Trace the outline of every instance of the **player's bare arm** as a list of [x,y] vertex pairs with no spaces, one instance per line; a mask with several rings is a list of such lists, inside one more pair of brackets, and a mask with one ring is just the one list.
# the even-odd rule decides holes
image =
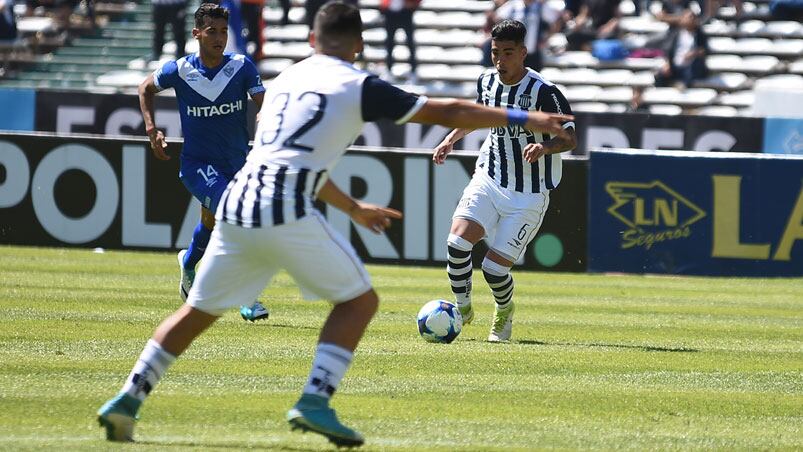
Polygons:
[[167,146],[163,132],[156,128],[154,117],[154,98],[157,92],[157,90],[152,73],[139,85],[138,92],[141,112],[142,114],[146,133],[149,138],[151,148],[155,157],[161,160],[169,160],[170,156],[166,154],[164,150]]
[[[508,125],[510,120],[508,110],[500,108],[490,107],[463,100],[451,99],[428,99],[426,103],[411,117],[410,122],[429,124],[439,124],[451,127],[471,129],[486,127],[499,127]],[[537,111],[530,111],[527,115],[524,127],[530,130],[538,131],[557,136],[566,137],[568,133],[561,127],[564,122],[573,121],[574,117],[570,115],[548,113]]]
[[567,128],[568,137],[555,137],[540,143],[531,143],[526,145],[522,151],[524,159],[529,163],[534,163],[541,157],[548,154],[560,153],[574,149],[577,145],[576,134],[573,128]]
[[260,119],[260,115],[261,109],[264,99],[265,91],[251,95],[251,99],[254,101],[256,108],[257,113],[256,116],[256,122],[258,123]]
[[473,131],[475,129],[461,128],[456,128],[450,132],[438,146],[434,149],[432,159],[435,164],[442,164],[445,160],[448,154],[453,150],[453,146],[460,140]]
[[367,228],[378,234],[390,227],[391,219],[402,219],[402,213],[394,209],[379,206],[359,201],[352,198],[341,190],[328,179],[318,192],[318,199],[319,199],[348,214],[354,222]]

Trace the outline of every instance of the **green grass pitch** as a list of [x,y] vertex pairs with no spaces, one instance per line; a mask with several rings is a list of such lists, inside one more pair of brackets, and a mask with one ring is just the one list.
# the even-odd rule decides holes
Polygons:
[[[492,314],[492,299],[479,271],[474,271],[476,319],[452,345],[427,344],[416,334],[415,315],[424,301],[451,297],[444,269],[368,266],[383,302],[333,403],[343,421],[366,435],[365,450],[497,450],[579,449],[682,450],[800,450],[803,446],[803,279],[756,279],[594,275],[515,272],[517,308],[511,344],[485,343]],[[143,405],[135,436],[140,443],[126,447],[106,442],[94,416],[98,407],[117,392],[154,327],[179,305],[175,259],[173,254],[8,247],[0,247],[0,450],[235,450],[248,449],[301,451],[333,449],[321,436],[290,432],[283,416],[298,396],[310,365],[316,338],[328,308],[327,303],[302,301],[290,278],[282,273],[261,296],[273,313],[267,323],[247,324],[232,310],[182,356]]]

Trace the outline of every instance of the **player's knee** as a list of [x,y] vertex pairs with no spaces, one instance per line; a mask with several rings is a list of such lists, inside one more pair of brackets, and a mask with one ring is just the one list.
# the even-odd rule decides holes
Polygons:
[[464,254],[471,251],[474,245],[468,240],[458,235],[454,234],[449,234],[447,240],[447,244],[448,250],[451,255],[453,251],[463,252],[458,254]]
[[372,317],[378,311],[379,299],[377,294],[372,288],[370,290],[359,296],[343,304],[349,308],[359,313],[360,315]]
[[499,282],[500,278],[504,279],[509,273],[512,266],[507,266],[494,261],[487,256],[486,256],[482,263],[482,268],[483,274],[487,282],[492,283]]
[[215,214],[208,209],[202,207],[201,214],[201,222],[204,226],[206,228],[210,230],[214,229],[215,223]]

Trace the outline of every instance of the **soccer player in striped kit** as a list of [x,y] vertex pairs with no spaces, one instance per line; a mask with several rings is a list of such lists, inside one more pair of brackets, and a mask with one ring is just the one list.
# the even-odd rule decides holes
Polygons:
[[[139,88],[140,106],[153,153],[159,160],[167,160],[171,157],[164,152],[165,136],[155,125],[153,100],[156,93],[172,87],[176,93],[184,138],[179,176],[185,186],[201,204],[201,217],[187,250],[181,250],[177,257],[181,273],[178,293],[185,301],[195,278],[195,267],[204,254],[215,223],[214,213],[227,184],[243,165],[249,149],[246,112],[248,95],[252,98],[258,109],[262,104],[265,91],[256,67],[244,55],[224,52],[228,38],[228,10],[215,4],[205,3],[196,10],[193,36],[199,41],[199,53],[166,62],[143,81]],[[241,308],[241,317],[251,322],[268,318],[269,312],[260,302],[253,301]]]
[[406,92],[352,66],[357,54],[363,50],[362,25],[359,10],[351,4],[331,1],[317,12],[310,40],[316,54],[288,68],[273,81],[262,110],[253,150],[224,193],[216,214],[217,223],[187,302],[157,328],[134,366],[120,393],[99,409],[98,418],[110,441],[131,441],[138,408],[177,357],[228,309],[258,295],[277,271],[284,269],[296,281],[305,297],[329,299],[333,306],[322,328],[311,368],[300,398],[286,416],[292,428],[317,432],[339,446],[358,446],[365,442],[361,434],[341,423],[328,403],[352,362],[354,351],[378,307],[378,298],[365,269],[350,243],[331,228],[312,202],[316,198],[348,214],[357,223],[380,234],[401,212],[353,200],[326,177],[370,120],[391,119],[400,124],[410,121],[454,127],[500,127],[513,124],[551,133],[565,134],[560,124],[571,116],[495,108],[457,100],[434,100]]
[[[472,179],[464,191],[455,211],[447,244],[448,257],[447,270],[452,290],[466,325],[475,318],[471,302],[472,282],[472,248],[484,237],[489,237],[489,250],[482,263],[483,274],[492,291],[495,301],[495,312],[488,340],[492,342],[508,341],[512,333],[514,283],[510,271],[539,229],[549,202],[549,191],[558,186],[561,178],[561,161],[559,153],[573,149],[576,145],[573,121],[566,121],[562,126],[567,132],[565,136],[554,136],[516,125],[492,128],[482,146]],[[492,29],[492,60],[495,68],[484,71],[477,81],[477,103],[511,109],[571,114],[570,105],[555,85],[543,79],[540,74],[524,65],[527,52],[524,42],[527,31],[521,21],[503,20]],[[475,129],[459,128],[452,131],[434,150],[432,158],[435,164],[442,164],[456,142]]]

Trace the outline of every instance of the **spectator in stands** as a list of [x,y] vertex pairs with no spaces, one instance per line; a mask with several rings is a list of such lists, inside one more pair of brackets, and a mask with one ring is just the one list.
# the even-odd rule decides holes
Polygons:
[[380,10],[384,17],[386,36],[385,41],[386,59],[385,57],[386,69],[385,78],[389,79],[393,79],[392,70],[394,63],[393,50],[395,46],[395,34],[398,29],[403,29],[406,37],[406,44],[409,50],[409,58],[411,69],[409,80],[413,84],[417,83],[417,64],[415,38],[414,39],[415,26],[413,20],[414,13],[420,4],[421,0],[380,0]]
[[483,54],[481,64],[486,67],[494,66],[491,59],[491,33],[493,28],[498,22],[496,12],[499,7],[506,3],[507,0],[493,0],[492,8],[485,12],[485,22],[482,30],[485,37],[481,45],[481,49]]
[[283,26],[289,24],[289,14],[291,7],[291,0],[279,0],[280,5],[282,9],[282,17],[280,20],[280,25]]
[[317,12],[328,0],[305,0],[305,20],[311,32],[313,28],[313,24],[314,18]]
[[[551,35],[560,30],[562,26],[561,12],[553,8],[543,0],[510,0],[500,6],[493,16],[493,24],[505,19],[515,20],[523,23],[528,31],[524,42],[528,52],[524,62],[525,66],[538,71],[542,69],[543,63],[542,49]],[[482,63],[489,67],[490,57],[490,38],[483,48],[488,52],[487,62]]]
[[620,0],[584,0],[579,13],[566,33],[569,50],[590,50],[590,44],[596,39],[616,39],[619,35],[619,22],[621,14],[619,10]]
[[13,9],[13,0],[0,0],[0,40],[5,40],[12,41],[17,39],[17,30],[15,17]]
[[[701,22],[706,23],[711,19],[716,17],[719,9],[725,2],[725,0],[699,0],[703,16]],[[735,9],[735,14],[734,18],[737,23],[740,22],[743,16],[743,0],[730,0]]]
[[631,100],[627,107],[626,112],[648,112],[648,107],[644,103],[643,99],[644,87],[642,86],[632,86],[632,95]]
[[[305,0],[305,20],[308,26],[311,32],[313,28],[313,21],[316,14],[319,9],[325,4],[332,0]],[[356,6],[358,6],[358,0],[339,0]],[[290,0],[279,0],[282,2],[282,8],[284,8],[285,1],[287,2],[287,14],[289,14]]]
[[667,57],[664,65],[656,75],[655,80],[656,86],[668,86],[673,82],[680,81],[685,87],[689,87],[694,80],[705,78],[707,74],[706,58],[708,50],[707,43],[707,38],[700,26],[699,20],[692,11],[687,10],[682,17],[677,31],[673,35],[666,53]]
[[672,28],[676,28],[680,22],[681,18],[686,11],[690,11],[690,0],[663,0],[661,3],[661,10],[656,15],[656,17],[659,21],[667,23]]
[[803,21],[803,0],[771,0],[769,6],[773,18],[783,20],[792,20]]
[[255,49],[251,56],[253,61],[256,62],[264,58],[262,51],[264,41],[263,38],[264,23],[263,16],[264,0],[241,0],[240,8],[242,17],[247,32],[246,47],[248,43],[253,43]]
[[186,36],[185,27],[187,0],[153,0],[153,10],[154,32],[152,46],[151,60],[158,60],[162,53],[162,49],[165,42],[165,26],[170,23],[174,41],[176,44],[176,50],[175,57],[177,59],[185,55]]
[[[67,28],[70,24],[70,17],[75,9],[79,4],[81,0],[25,0],[26,5],[25,16],[33,16],[38,8],[40,8],[50,14],[54,15],[56,21],[61,28]],[[94,0],[87,0],[87,17],[92,27],[95,27]],[[13,1],[10,1],[13,6]]]

